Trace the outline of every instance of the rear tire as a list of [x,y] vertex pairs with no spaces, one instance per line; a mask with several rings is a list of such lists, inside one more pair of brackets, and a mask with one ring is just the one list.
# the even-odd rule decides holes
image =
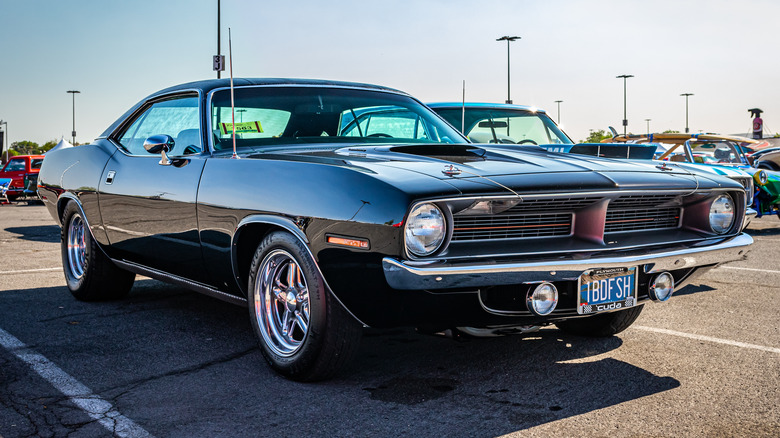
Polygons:
[[250,319],[263,355],[274,370],[291,379],[299,381],[314,381],[328,379],[354,357],[362,334],[362,327],[328,291],[317,267],[302,242],[287,232],[273,232],[266,236],[258,246],[251,264],[248,286]]
[[81,210],[75,202],[69,202],[64,209],[62,217],[61,242],[61,251],[63,267],[68,288],[75,298],[82,301],[96,301],[117,299],[126,296],[133,284],[136,275],[116,266],[103,252],[94,240]]
[[580,336],[597,337],[609,337],[621,332],[628,328],[638,317],[643,309],[643,305],[639,305],[625,310],[602,314],[584,318],[577,318],[556,323],[557,327],[565,332]]

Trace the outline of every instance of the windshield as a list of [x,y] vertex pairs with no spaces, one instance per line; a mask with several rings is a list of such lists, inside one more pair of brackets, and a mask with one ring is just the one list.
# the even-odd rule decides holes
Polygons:
[[[408,96],[378,91],[321,87],[243,87],[235,89],[235,127],[237,148],[316,143],[466,143],[465,139],[455,130],[443,122],[425,107]],[[229,90],[220,90],[213,94],[211,113],[211,123],[216,150],[232,148],[232,135],[233,131]]]
[[729,141],[708,141],[706,142],[690,142],[691,150],[694,155],[694,160],[697,161],[697,155],[701,158],[700,162],[704,162],[714,164],[746,164],[743,160],[738,145]]
[[536,144],[574,144],[545,113],[532,111],[516,108],[472,108],[466,107],[464,116],[461,108],[439,108],[434,110],[455,127],[461,127],[463,117],[464,132],[472,142],[479,143]]

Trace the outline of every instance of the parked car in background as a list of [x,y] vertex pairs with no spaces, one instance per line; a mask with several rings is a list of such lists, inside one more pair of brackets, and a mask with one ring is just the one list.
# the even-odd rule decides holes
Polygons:
[[[29,191],[30,181],[35,181],[37,184],[37,176],[42,164],[44,157],[43,155],[19,155],[10,158],[6,164],[0,171],[0,179],[10,178],[12,180],[10,186],[5,194],[8,197],[9,201],[13,201],[22,196],[28,195],[37,196],[35,186]],[[27,194],[24,190],[28,190]]]
[[[66,283],[75,298],[88,301],[123,297],[140,273],[246,307],[263,355],[275,370],[296,381],[328,378],[356,353],[362,326],[414,326],[429,331],[455,329],[478,335],[552,324],[579,335],[609,336],[630,327],[648,301],[666,302],[678,286],[719,263],[742,258],[753,240],[741,232],[745,208],[745,190],[732,180],[629,162],[551,153],[535,146],[474,145],[420,102],[402,92],[379,86],[327,81],[272,79],[235,79],[234,101],[228,80],[211,80],[170,87],[142,100],[106,130],[94,143],[47,154],[39,179],[39,191],[52,216],[62,227],[61,251]],[[538,133],[520,139],[562,138],[554,126],[541,121]],[[233,124],[238,111],[244,120]]]
[[720,167],[728,167],[742,170],[753,176],[755,191],[752,207],[757,213],[757,217],[769,214],[780,216],[780,172],[769,169],[774,168],[773,159],[780,159],[780,154],[775,155],[771,149],[765,149],[756,153],[749,157],[745,151],[745,147],[758,142],[750,139],[712,134],[689,134],[672,133],[662,134],[617,136],[604,142],[623,142],[627,144],[644,144],[653,145],[662,144],[666,146],[666,150],[658,159],[691,163],[698,163]]
[[[523,105],[461,102],[462,103],[428,103],[429,107],[462,132],[473,142],[511,144],[533,144],[551,152],[569,153],[599,157],[638,160],[651,160],[667,150],[654,143],[574,143],[552,120],[543,110]],[[753,205],[753,175],[741,170],[715,166],[701,166],[697,164],[678,165],[681,170],[727,177],[736,181],[746,188],[748,205]],[[756,216],[755,210],[748,210],[749,216]],[[706,158],[699,156],[696,162],[704,162]]]

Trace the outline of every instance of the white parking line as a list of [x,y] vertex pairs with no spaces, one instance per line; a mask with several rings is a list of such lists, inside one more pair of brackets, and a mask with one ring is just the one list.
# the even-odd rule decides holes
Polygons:
[[632,328],[657,333],[677,336],[692,339],[734,346],[744,348],[754,349],[773,353],[780,354],[780,348],[770,347],[745,343],[723,339],[700,335],[692,334],[670,330],[644,326],[632,326]]
[[121,414],[108,402],[96,395],[87,387],[66,373],[46,358],[28,347],[18,339],[0,328],[0,345],[26,363],[35,371],[55,388],[65,395],[71,402],[84,411],[92,418],[96,420],[110,432],[118,437],[152,437],[152,435],[128,418]]
[[4,271],[0,271],[0,275],[5,274],[18,274],[29,273],[40,272],[57,271],[62,269],[61,267],[58,267],[54,268],[42,268],[32,269],[18,270]]
[[780,274],[780,271],[776,270],[769,270],[753,268],[738,267],[732,266],[721,266],[718,268],[727,269],[740,270],[751,271],[769,273],[773,273]]

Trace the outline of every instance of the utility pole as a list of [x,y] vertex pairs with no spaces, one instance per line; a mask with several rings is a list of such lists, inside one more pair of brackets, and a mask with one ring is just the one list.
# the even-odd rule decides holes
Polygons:
[[560,100],[556,100],[555,102],[557,105],[557,124],[560,125],[560,104],[564,101]]
[[685,133],[689,133],[689,129],[688,108],[688,100],[689,96],[693,96],[693,93],[684,93],[679,96],[683,96],[685,97],[686,107],[686,118],[685,129]]
[[627,132],[627,126],[628,124],[626,106],[626,82],[627,78],[631,78],[635,76],[631,75],[618,75],[620,76],[616,76],[616,78],[623,78],[624,82],[624,115],[623,124],[624,130],[623,135],[626,136]]
[[651,119],[645,119],[645,120],[647,124],[647,134],[649,137],[650,133],[650,123]]
[[75,147],[76,143],[76,139],[75,118],[75,94],[77,94],[81,92],[77,90],[70,90],[66,92],[72,94],[73,98],[73,115],[72,136],[72,143]]
[[495,40],[498,41],[507,41],[507,97],[506,104],[512,104],[510,89],[510,42],[515,41],[522,38],[518,36],[503,36]]

